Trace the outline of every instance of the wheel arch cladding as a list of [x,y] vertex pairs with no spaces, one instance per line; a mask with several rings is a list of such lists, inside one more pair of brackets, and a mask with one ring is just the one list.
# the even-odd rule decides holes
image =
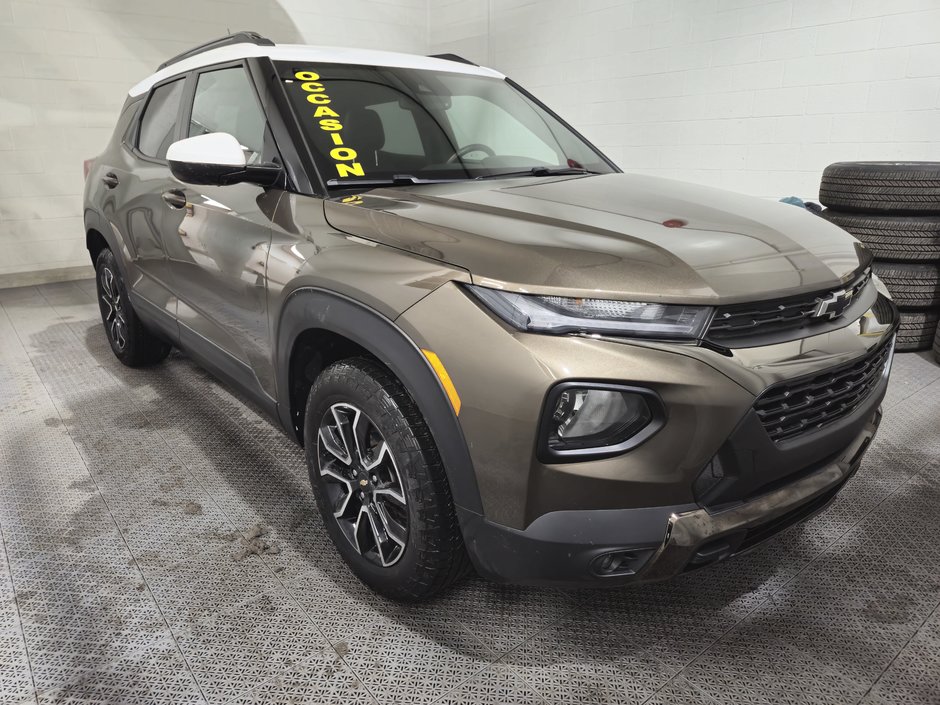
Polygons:
[[89,229],[86,234],[86,246],[93,264],[95,263],[100,252],[106,249],[111,249],[103,235],[97,229]]
[[84,226],[86,234],[86,247],[93,265],[96,264],[97,258],[102,250],[109,249],[114,253],[116,263],[122,275],[127,276],[124,259],[126,255],[126,249],[122,248],[117,236],[107,221],[96,209],[86,208],[84,214]]
[[[425,420],[440,453],[455,504],[474,513],[482,514],[482,505],[472,463],[463,434],[446,392],[427,359],[411,339],[389,319],[352,299],[322,289],[302,288],[292,292],[285,301],[278,320],[276,359],[279,416],[282,424],[299,442],[303,442],[303,406],[307,399],[303,391],[312,380],[292,376],[310,374],[340,358],[366,355],[386,366],[402,383],[414,399]],[[300,354],[302,346],[311,347],[306,353]],[[313,347],[318,342],[327,347]]]

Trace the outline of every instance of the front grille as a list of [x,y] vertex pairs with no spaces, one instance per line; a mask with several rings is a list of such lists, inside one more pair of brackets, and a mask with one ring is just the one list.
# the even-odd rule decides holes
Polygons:
[[817,317],[817,311],[821,302],[837,294],[844,294],[847,308],[870,281],[871,271],[867,270],[850,284],[842,288],[778,299],[719,307],[705,337],[713,342],[725,344],[744,337],[774,333],[832,320],[829,316]]
[[815,376],[772,386],[761,395],[755,404],[755,410],[766,431],[773,441],[778,442],[818,429],[848,415],[867,399],[882,377],[893,346],[889,342],[859,360],[836,367]]

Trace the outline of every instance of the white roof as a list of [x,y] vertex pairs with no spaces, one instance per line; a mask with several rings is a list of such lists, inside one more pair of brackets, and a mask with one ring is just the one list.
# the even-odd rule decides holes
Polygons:
[[504,75],[491,69],[453,61],[403,53],[351,48],[284,44],[272,46],[263,46],[250,43],[241,43],[209,50],[177,62],[153,74],[130,89],[129,96],[136,96],[147,92],[155,84],[167,78],[212,64],[250,57],[267,56],[274,60],[284,60],[317,63],[338,63],[418,69],[477,75],[503,79]]

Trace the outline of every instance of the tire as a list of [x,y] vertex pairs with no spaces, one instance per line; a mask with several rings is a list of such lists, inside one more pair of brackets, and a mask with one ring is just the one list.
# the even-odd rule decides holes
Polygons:
[[916,312],[900,311],[900,327],[895,348],[899,351],[916,351],[928,349],[935,338],[936,330],[940,316],[940,311]]
[[104,249],[99,254],[95,263],[98,302],[106,335],[114,355],[125,365],[131,367],[142,367],[156,364],[165,359],[171,350],[171,344],[151,333],[138,318],[130,302],[127,290],[114,256],[110,249]]
[[940,268],[933,264],[911,264],[874,262],[873,271],[884,283],[890,292],[895,303],[902,308],[935,308],[940,306]]
[[936,361],[940,364],[940,325],[938,325],[934,339],[933,346],[933,353]]
[[850,214],[828,209],[820,214],[834,224],[844,229],[867,245],[877,259],[898,261],[940,261],[940,217],[911,217]]
[[841,162],[830,165],[824,170],[820,188],[820,200],[825,206],[849,212],[936,215],[940,214],[940,162]]
[[[402,384],[385,368],[370,359],[356,358],[333,363],[320,374],[310,391],[306,407],[304,436],[307,464],[321,515],[335,547],[354,574],[374,591],[399,601],[422,601],[448,588],[467,572],[469,565],[444,469],[432,437],[417,406]],[[366,440],[354,442],[351,432]]]

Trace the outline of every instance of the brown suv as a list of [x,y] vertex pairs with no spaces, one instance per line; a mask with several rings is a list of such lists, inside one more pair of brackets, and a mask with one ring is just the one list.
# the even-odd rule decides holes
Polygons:
[[84,218],[106,332],[116,356],[127,365],[157,363],[175,345],[261,406],[304,446],[319,507],[337,549],[359,577],[376,590],[400,599],[427,598],[472,567],[491,579],[538,584],[603,584],[660,579],[736,554],[824,508],[854,473],[878,426],[899,315],[870,269],[871,254],[845,232],[801,209],[701,186],[625,173],[526,91],[503,75],[459,59],[274,44],[253,33],[241,33],[176,57],[131,90],[108,148],[88,166]]

